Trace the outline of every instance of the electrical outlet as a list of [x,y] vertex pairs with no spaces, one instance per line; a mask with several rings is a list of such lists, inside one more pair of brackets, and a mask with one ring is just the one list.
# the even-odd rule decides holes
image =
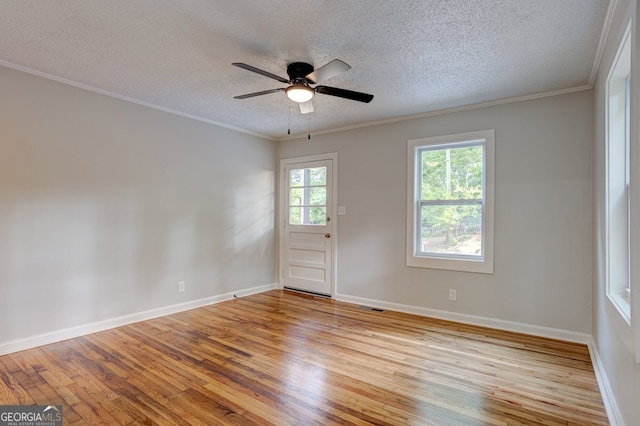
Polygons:
[[185,291],[185,281],[179,281],[177,285],[177,291],[180,293]]
[[455,289],[449,289],[449,300],[452,301],[456,301],[457,299],[457,293]]

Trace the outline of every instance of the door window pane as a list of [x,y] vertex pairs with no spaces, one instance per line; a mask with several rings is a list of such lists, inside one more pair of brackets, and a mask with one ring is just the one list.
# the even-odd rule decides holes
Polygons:
[[289,223],[293,225],[326,225],[326,207],[317,207],[289,207]]
[[319,167],[315,168],[306,169],[309,171],[309,184],[312,186],[319,185],[326,186],[326,167]]
[[303,184],[304,173],[304,169],[298,169],[296,170],[291,170],[290,173],[290,187],[295,187],[302,186]]
[[313,188],[309,188],[309,204],[312,205],[322,205],[322,206],[326,205],[326,187],[317,187]]
[[302,188],[291,188],[290,191],[290,197],[289,201],[290,205],[294,206],[297,205],[302,205],[303,203],[304,189]]
[[313,168],[296,169],[289,172],[289,223],[293,225],[326,225],[327,187],[327,167],[315,167]]

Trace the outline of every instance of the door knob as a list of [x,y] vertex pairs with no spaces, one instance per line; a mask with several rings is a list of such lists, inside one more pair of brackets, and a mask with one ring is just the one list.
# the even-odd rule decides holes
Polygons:
[[330,236],[330,233],[326,233],[325,236],[326,238],[330,238],[331,234]]

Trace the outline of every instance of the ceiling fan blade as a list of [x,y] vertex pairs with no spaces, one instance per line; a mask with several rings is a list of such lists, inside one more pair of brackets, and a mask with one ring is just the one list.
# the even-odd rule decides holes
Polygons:
[[242,68],[246,70],[251,71],[264,76],[274,79],[283,83],[287,83],[287,85],[290,81],[289,80],[284,78],[268,72],[257,68],[247,64],[241,63],[232,63],[232,65]]
[[306,79],[315,84],[330,78],[338,74],[346,71],[352,68],[350,66],[341,60],[335,59],[305,76]]
[[370,94],[343,89],[325,86],[316,86],[314,90],[318,93],[345,98],[356,101],[368,103],[372,100],[374,96]]
[[244,99],[263,95],[273,93],[280,92],[285,90],[285,88],[277,88],[279,89],[274,89],[258,92],[251,93],[243,95],[236,96],[233,98],[238,99]]
[[314,112],[314,108],[311,99],[310,101],[304,102],[299,103],[300,110],[302,114],[306,114]]

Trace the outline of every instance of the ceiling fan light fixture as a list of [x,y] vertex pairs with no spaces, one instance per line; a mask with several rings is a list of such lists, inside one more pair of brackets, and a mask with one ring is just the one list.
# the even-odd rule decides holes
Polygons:
[[286,94],[288,98],[295,102],[301,103],[306,102],[312,99],[314,95],[314,89],[306,85],[297,83],[285,89]]

